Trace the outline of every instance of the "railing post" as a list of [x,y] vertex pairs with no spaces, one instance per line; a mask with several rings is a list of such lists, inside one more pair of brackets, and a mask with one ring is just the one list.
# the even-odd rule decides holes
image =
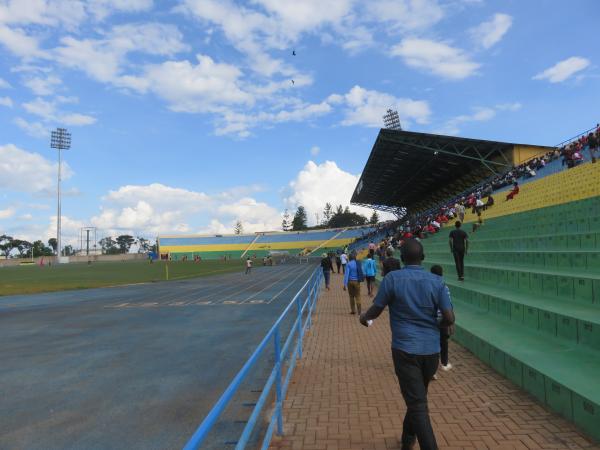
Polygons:
[[306,299],[307,305],[307,323],[308,321],[307,329],[310,329],[312,324],[312,308],[311,297],[312,297],[311,293],[312,289],[311,287],[311,283],[310,281],[307,287],[307,295]]
[[283,433],[283,418],[282,411],[283,407],[282,390],[282,379],[280,339],[279,330],[279,326],[277,326],[274,333],[274,348],[275,356],[276,378],[276,403],[277,425],[277,433],[280,437]]
[[302,312],[302,308],[301,297],[299,294],[296,299],[297,307],[298,323],[297,328],[298,326],[298,356],[300,360],[302,357],[303,335]]

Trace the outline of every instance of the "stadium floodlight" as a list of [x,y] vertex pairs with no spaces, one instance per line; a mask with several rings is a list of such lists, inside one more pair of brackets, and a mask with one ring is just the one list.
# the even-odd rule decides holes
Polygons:
[[71,134],[64,128],[57,128],[56,130],[51,132],[51,148],[58,149],[58,166],[57,189],[57,254],[58,262],[61,262],[62,243],[61,242],[61,170],[62,160],[61,151],[63,150],[70,149],[71,143]]
[[388,109],[383,117],[385,129],[402,130],[399,115],[396,110]]

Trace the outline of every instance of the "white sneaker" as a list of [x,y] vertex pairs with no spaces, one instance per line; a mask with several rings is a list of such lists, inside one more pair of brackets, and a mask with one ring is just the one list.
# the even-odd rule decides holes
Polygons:
[[448,371],[452,369],[453,367],[451,363],[446,364],[448,365],[441,365],[442,370],[444,371]]

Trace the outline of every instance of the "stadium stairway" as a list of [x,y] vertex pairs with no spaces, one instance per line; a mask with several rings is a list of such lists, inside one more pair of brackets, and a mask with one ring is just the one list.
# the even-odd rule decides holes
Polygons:
[[465,260],[465,282],[458,281],[448,242],[449,226],[433,237],[424,240],[427,267],[437,263],[444,268],[444,277],[450,289],[457,316],[455,339],[486,363],[555,411],[574,422],[596,440],[600,440],[600,250],[600,164],[586,164],[527,184],[513,201],[498,200],[494,207],[484,213],[485,224],[470,236],[469,253]]

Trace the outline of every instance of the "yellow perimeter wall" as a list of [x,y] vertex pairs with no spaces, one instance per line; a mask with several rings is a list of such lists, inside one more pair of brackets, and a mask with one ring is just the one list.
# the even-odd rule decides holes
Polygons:
[[553,149],[549,147],[527,145],[515,145],[513,148],[513,164],[518,165],[537,156],[541,156]]
[[[171,253],[202,252],[243,251],[251,246],[247,243],[241,244],[223,244],[201,245],[194,245],[160,246],[161,253]],[[265,242],[254,244],[250,247],[250,251],[267,250],[289,250],[311,248],[317,247],[323,243],[323,240],[318,240],[314,241],[300,241],[278,242],[271,243]],[[338,247],[342,247],[351,243],[355,238],[348,238],[344,239],[338,239],[327,242],[326,248]]]

